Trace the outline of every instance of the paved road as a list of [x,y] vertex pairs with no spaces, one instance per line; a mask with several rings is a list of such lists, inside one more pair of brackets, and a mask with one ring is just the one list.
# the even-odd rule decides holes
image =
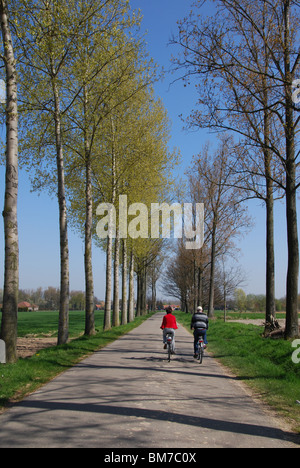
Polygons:
[[162,314],[158,314],[127,335],[93,355],[57,378],[0,416],[0,447],[94,447],[117,448],[196,448],[201,447],[220,448],[297,447],[291,434],[277,427],[275,420],[263,411],[261,406],[253,401],[234,378],[228,376],[213,358],[206,356],[202,367],[192,357],[191,336],[181,325],[176,336],[177,354],[171,363],[167,362],[160,338],[160,326]]

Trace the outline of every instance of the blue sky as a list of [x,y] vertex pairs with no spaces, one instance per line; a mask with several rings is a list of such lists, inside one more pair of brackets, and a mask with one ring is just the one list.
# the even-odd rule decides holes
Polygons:
[[[23,170],[20,174],[19,210],[20,258],[20,288],[25,289],[52,286],[59,287],[59,250],[58,205],[56,198],[51,199],[47,194],[38,195],[30,192],[30,185],[27,174]],[[193,87],[184,88],[181,82],[170,85],[175,77],[166,73],[165,81],[155,84],[156,94],[161,97],[172,121],[170,148],[176,147],[181,150],[182,160],[179,172],[183,176],[194,155],[198,153],[206,141],[215,138],[206,131],[189,132],[183,131],[183,124],[179,115],[187,116],[194,107],[196,97]],[[143,29],[148,30],[147,40],[149,53],[158,64],[168,70],[170,66],[170,56],[176,53],[176,48],[168,45],[172,33],[176,33],[176,22],[189,13],[192,2],[188,0],[131,0],[132,7],[141,9],[144,16]],[[263,294],[265,290],[265,210],[254,200],[249,205],[250,212],[256,221],[255,227],[239,244],[238,261],[247,275],[247,282],[244,288],[247,293]],[[277,203],[276,208],[275,236],[276,246],[276,297],[285,296],[285,286],[287,261],[285,207],[283,203]],[[74,290],[84,290],[84,252],[82,240],[70,230],[69,234],[70,248],[70,287]],[[103,252],[95,248],[93,253],[95,293],[100,299],[104,299],[105,281],[105,260]],[[0,286],[3,284],[4,243],[3,228],[0,229]],[[0,167],[0,186],[4,188],[4,168]],[[161,292],[160,297],[166,297]]]

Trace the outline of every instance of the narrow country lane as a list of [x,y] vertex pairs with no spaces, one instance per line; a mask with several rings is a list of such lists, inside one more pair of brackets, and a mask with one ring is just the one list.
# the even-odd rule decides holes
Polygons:
[[163,313],[159,313],[128,334],[64,373],[0,416],[0,447],[93,447],[116,448],[192,448],[205,447],[216,448],[261,447],[270,448],[299,447],[294,441],[293,435],[279,428],[275,419],[263,410],[262,406],[253,400],[235,379],[227,375],[213,358],[206,355],[202,367],[193,358],[192,337],[181,325],[176,335],[177,354],[169,364],[162,346],[160,326]]

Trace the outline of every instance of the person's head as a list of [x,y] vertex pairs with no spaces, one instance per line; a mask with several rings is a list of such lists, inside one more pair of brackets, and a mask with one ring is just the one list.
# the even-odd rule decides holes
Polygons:
[[168,314],[173,312],[173,310],[171,306],[168,306],[166,309],[166,313]]
[[198,305],[196,313],[203,313],[203,309],[200,305],[199,307]]

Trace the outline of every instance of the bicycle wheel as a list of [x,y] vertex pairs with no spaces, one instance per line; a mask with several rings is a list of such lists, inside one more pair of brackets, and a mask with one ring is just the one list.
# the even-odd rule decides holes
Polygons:
[[202,364],[203,360],[203,350],[202,346],[199,346],[199,363]]
[[168,343],[168,362],[170,362],[171,358],[171,343]]

